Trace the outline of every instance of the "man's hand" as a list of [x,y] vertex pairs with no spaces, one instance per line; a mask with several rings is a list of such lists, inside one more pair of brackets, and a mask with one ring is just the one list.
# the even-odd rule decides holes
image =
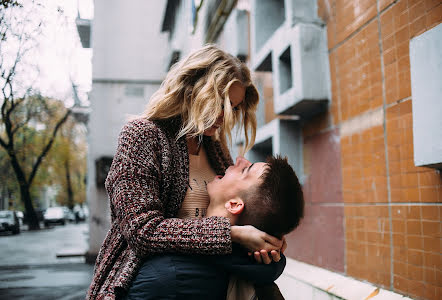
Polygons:
[[240,244],[249,250],[254,253],[254,256],[258,263],[262,263],[269,264],[272,260],[276,262],[280,260],[280,251],[285,250],[286,246],[285,238],[281,240],[266,233],[250,225],[243,226],[231,226],[231,233],[232,241],[236,242]]

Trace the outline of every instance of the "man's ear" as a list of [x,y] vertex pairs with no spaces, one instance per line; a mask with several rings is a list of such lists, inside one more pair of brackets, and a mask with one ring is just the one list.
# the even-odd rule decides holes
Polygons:
[[231,199],[226,202],[225,205],[226,210],[230,212],[230,213],[234,215],[238,215],[241,214],[244,208],[244,203],[242,199],[237,197],[232,199]]

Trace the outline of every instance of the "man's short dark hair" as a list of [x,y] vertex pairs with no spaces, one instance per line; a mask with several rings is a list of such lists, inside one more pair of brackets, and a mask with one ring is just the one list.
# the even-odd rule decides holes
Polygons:
[[248,190],[243,192],[241,196],[245,203],[244,210],[240,215],[237,222],[238,225],[252,225],[261,230],[269,234],[279,238],[295,229],[299,224],[304,215],[304,201],[302,189],[297,176],[285,157],[268,157],[266,162],[268,166],[261,177],[261,183]]

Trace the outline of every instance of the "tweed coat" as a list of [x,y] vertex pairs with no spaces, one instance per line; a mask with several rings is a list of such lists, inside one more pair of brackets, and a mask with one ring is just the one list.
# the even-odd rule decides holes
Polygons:
[[[87,299],[117,299],[124,295],[138,271],[144,259],[150,255],[160,253],[225,254],[231,253],[232,249],[229,219],[222,217],[213,217],[198,219],[181,219],[175,218],[188,189],[189,165],[186,138],[175,139],[181,124],[179,117],[170,120],[154,121],[139,119],[128,122],[123,128],[119,136],[117,149],[105,183],[110,202],[111,214],[111,227],[101,247],[96,262],[92,282],[87,293]],[[205,136],[203,142],[209,161],[216,174],[223,175],[227,167],[233,163],[231,157],[221,144]]]

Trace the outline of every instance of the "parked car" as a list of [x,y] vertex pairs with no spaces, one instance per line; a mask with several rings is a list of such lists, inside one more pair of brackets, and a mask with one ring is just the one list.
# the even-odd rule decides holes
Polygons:
[[66,220],[68,220],[70,222],[75,222],[75,215],[72,210],[71,211],[68,207],[64,206],[63,205],[63,209],[65,214]]
[[19,234],[20,232],[20,224],[19,219],[16,212],[15,211],[3,210],[4,211],[0,211],[0,231],[9,231],[13,233],[14,234]]
[[87,209],[84,205],[84,207],[77,204],[77,205],[74,206],[73,210],[75,217],[75,222],[77,223],[81,221],[85,221],[87,217]]
[[21,211],[16,211],[17,217],[18,217],[20,226],[22,226],[24,222],[23,223],[24,217],[24,213]]
[[44,216],[44,223],[45,227],[49,227],[50,224],[58,224],[65,225],[68,218],[65,209],[62,207],[50,207],[45,211]]

